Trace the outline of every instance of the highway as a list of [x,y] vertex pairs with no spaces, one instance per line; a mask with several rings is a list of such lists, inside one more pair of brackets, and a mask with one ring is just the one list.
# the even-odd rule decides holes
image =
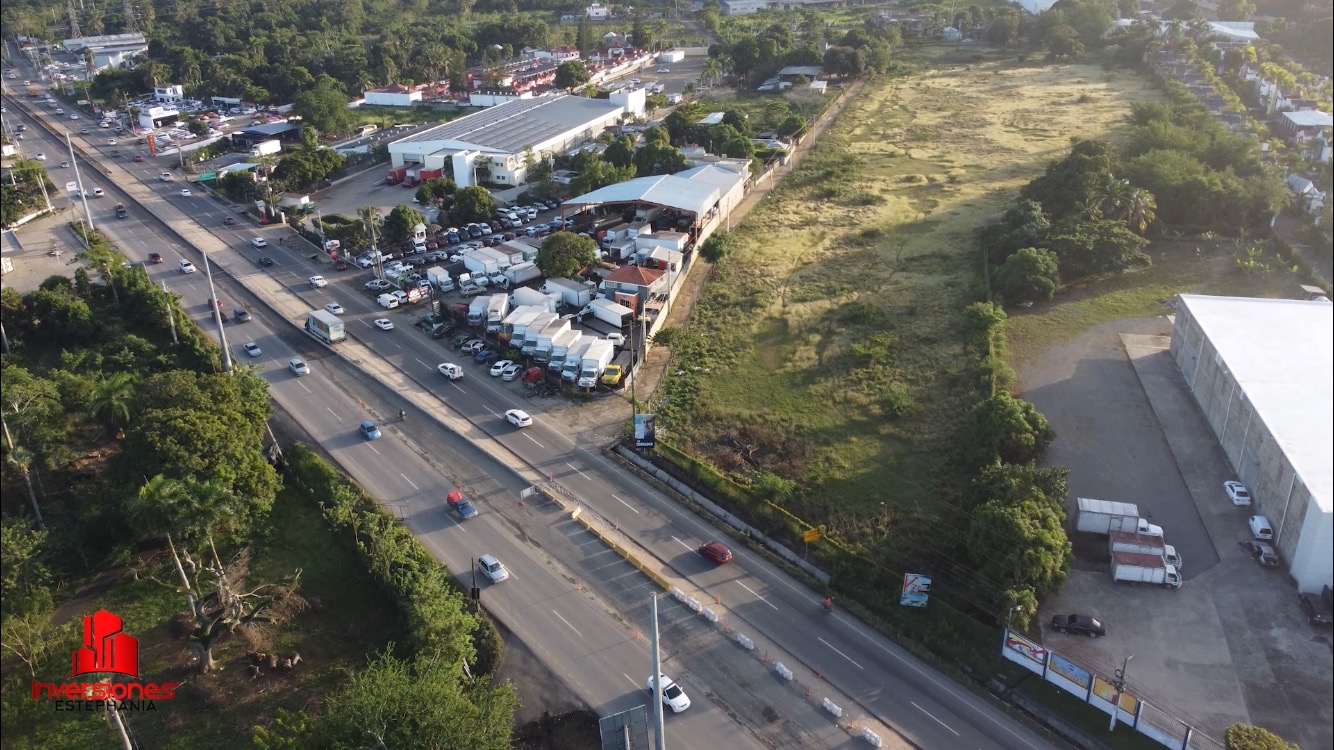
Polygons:
[[[129,169],[175,210],[154,205],[152,210],[176,225],[193,220],[227,243],[248,265],[229,257],[227,265],[250,269],[233,275],[244,284],[248,275],[268,273],[313,310],[338,301],[350,335],[437,396],[473,426],[472,439],[493,440],[618,527],[681,576],[718,599],[747,628],[764,635],[919,748],[1054,748],[1048,739],[925,664],[884,637],[843,613],[827,614],[818,605],[820,597],[759,556],[736,548],[734,563],[717,568],[694,552],[699,543],[719,536],[713,528],[603,456],[595,446],[581,446],[522,395],[522,386],[504,382],[411,327],[413,313],[385,313],[360,286],[370,277],[366,271],[335,273],[330,267],[277,247],[264,250],[276,265],[261,269],[249,238],[274,232],[250,227],[222,227],[223,210],[204,196],[180,197],[181,182],[158,182],[152,164],[133,164],[123,157],[114,166]],[[256,322],[227,326],[229,338],[245,333],[265,350],[256,361],[283,408],[301,415],[301,422],[357,480],[391,506],[402,506],[408,524],[429,548],[456,571],[467,570],[469,556],[491,551],[510,567],[514,578],[483,593],[488,606],[526,642],[540,644],[543,655],[563,660],[552,668],[573,673],[591,706],[601,714],[641,702],[646,650],[551,571],[555,563],[542,559],[485,511],[461,528],[439,502],[451,485],[429,464],[395,442],[406,425],[393,425],[382,440],[366,443],[356,433],[357,423],[366,418],[311,358],[313,376],[297,379],[284,369],[287,359],[311,345],[288,346],[294,334]],[[134,206],[129,220],[111,219],[111,198],[94,218],[131,260],[141,260],[151,249],[166,255],[166,262],[147,271],[189,300],[191,311],[204,315],[209,294],[202,273],[186,276],[175,270],[180,247],[163,250],[163,240],[139,223]],[[697,696],[691,710],[668,721],[679,747],[705,747],[727,736],[729,746],[740,746],[738,723],[709,705],[687,680],[683,687]],[[517,431],[500,416],[510,408],[524,408],[534,416],[533,427]],[[468,374],[460,381],[447,381],[435,369],[443,361],[459,362]],[[397,331],[379,331],[371,321],[384,316],[397,322]],[[307,280],[318,273],[331,280],[328,288],[313,289]],[[228,342],[238,363],[248,360],[235,337]],[[105,144],[90,144],[112,162]]]

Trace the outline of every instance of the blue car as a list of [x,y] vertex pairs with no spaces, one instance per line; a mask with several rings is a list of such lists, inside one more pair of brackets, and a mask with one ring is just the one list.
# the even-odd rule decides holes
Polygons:
[[459,234],[455,232],[447,233],[447,242],[451,245],[456,245],[462,242],[462,238]]
[[488,364],[498,359],[501,354],[497,351],[492,349],[484,348],[477,353],[474,357],[474,362],[477,364]]
[[477,509],[466,499],[461,499],[453,506],[461,520],[467,520],[475,517],[478,513]]
[[362,436],[368,440],[374,440],[381,437],[381,432],[377,426],[371,421],[363,421],[360,425],[359,430]]

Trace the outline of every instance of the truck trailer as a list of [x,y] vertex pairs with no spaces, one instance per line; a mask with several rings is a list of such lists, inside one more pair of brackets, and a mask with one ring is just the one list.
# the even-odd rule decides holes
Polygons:
[[477,296],[468,305],[467,321],[468,325],[476,327],[482,325],[487,319],[487,312],[490,302],[490,296]]
[[[512,341],[516,327],[521,331],[525,330],[531,320],[544,311],[540,308],[528,305],[513,306],[503,322],[498,337],[502,341],[507,342]],[[513,298],[510,303],[513,305]]]
[[1164,532],[1161,527],[1151,524],[1140,516],[1138,508],[1135,504],[1086,498],[1078,498],[1077,529],[1080,531],[1106,535],[1113,530],[1135,532],[1162,537]]
[[549,362],[554,345],[554,339],[561,334],[571,330],[570,319],[558,319],[548,325],[539,333],[533,356],[535,361],[539,363]]
[[516,287],[526,282],[541,278],[541,272],[533,262],[528,261],[524,261],[517,264],[512,265],[502,272],[512,286]]
[[314,310],[309,313],[305,328],[309,334],[326,344],[333,344],[346,339],[344,322],[336,316],[324,310]]
[[1131,552],[1114,552],[1111,556],[1112,579],[1123,582],[1159,584],[1169,588],[1179,588],[1182,582],[1179,572],[1174,566],[1164,563],[1160,557],[1154,555]]
[[509,310],[509,299],[507,294],[492,294],[488,299],[486,318],[486,330],[491,333],[499,332],[503,321]]
[[590,315],[612,326],[617,330],[622,330],[633,320],[634,311],[630,308],[605,298],[592,299],[578,314],[579,322],[583,322],[584,318]]
[[598,339],[593,342],[583,354],[577,384],[580,388],[591,388],[596,385],[604,369],[611,363],[615,355],[614,345],[610,340]]
[[552,278],[547,280],[541,290],[545,294],[559,295],[563,303],[574,309],[581,309],[588,305],[593,296],[594,288],[585,284],[565,278]]
[[511,294],[511,304],[515,306],[523,305],[537,307],[549,312],[557,312],[562,302],[560,295],[547,294],[529,287],[514,288]]
[[463,262],[467,270],[475,276],[488,276],[499,273],[500,269],[497,260],[476,250],[471,250],[463,254]]

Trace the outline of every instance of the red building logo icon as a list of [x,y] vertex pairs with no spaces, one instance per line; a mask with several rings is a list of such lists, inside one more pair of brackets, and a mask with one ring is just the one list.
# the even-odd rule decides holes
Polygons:
[[123,632],[123,624],[120,617],[106,610],[100,610],[84,618],[83,633],[83,646],[72,651],[72,669],[70,676],[109,672],[138,677],[138,646],[137,639]]

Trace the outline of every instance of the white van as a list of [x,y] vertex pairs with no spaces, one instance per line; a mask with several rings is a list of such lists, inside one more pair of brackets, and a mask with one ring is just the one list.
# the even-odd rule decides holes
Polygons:
[[386,309],[394,309],[400,306],[400,301],[398,297],[389,293],[379,294],[376,302]]
[[1273,533],[1272,528],[1266,517],[1261,515],[1249,516],[1249,526],[1254,539],[1268,541],[1273,539]]

